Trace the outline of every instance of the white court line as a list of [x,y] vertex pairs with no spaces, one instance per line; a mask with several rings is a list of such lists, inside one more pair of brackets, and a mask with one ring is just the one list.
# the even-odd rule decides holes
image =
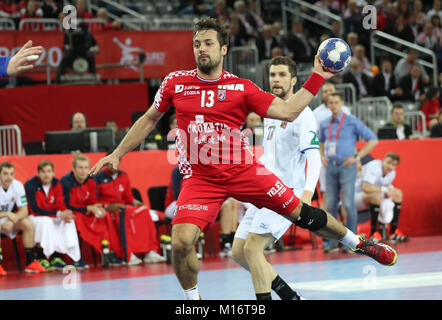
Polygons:
[[335,280],[317,281],[290,283],[290,286],[297,290],[301,289],[306,290],[326,291],[343,292],[374,290],[388,289],[407,288],[433,286],[442,286],[442,272],[432,272],[428,273],[417,273],[400,275],[382,276],[368,275],[362,278],[341,279]]

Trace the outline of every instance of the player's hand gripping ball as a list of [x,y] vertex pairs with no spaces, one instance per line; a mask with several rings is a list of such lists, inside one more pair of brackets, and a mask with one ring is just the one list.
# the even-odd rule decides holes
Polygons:
[[331,38],[322,42],[318,48],[319,58],[322,65],[325,70],[332,73],[337,73],[343,71],[350,63],[352,54],[349,46],[344,40],[337,38]]

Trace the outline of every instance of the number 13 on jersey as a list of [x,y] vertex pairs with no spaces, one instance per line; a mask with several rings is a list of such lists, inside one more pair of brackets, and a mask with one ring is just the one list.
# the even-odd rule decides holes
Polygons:
[[209,108],[213,107],[214,103],[214,100],[215,92],[211,90],[205,91],[207,90],[202,90],[201,95],[201,107],[203,108],[205,107]]

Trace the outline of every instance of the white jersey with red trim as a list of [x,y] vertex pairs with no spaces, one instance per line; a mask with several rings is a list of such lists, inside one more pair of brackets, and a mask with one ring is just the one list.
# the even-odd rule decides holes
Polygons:
[[207,80],[197,76],[197,69],[192,70],[172,72],[164,79],[155,97],[154,105],[157,110],[164,113],[172,106],[175,107],[177,122],[176,143],[179,154],[178,159],[181,174],[209,175],[226,170],[240,164],[252,164],[256,162],[255,158],[245,136],[241,133],[240,128],[244,123],[248,114],[253,111],[263,118],[275,96],[262,90],[249,80],[240,78],[230,73],[223,71],[220,77],[214,80]]

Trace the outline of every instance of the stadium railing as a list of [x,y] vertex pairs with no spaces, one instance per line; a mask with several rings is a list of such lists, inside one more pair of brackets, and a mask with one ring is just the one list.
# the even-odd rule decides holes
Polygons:
[[62,25],[60,21],[61,20],[56,19],[46,18],[26,18],[19,21],[19,30],[38,31],[47,31],[62,30]]
[[7,18],[0,18],[0,30],[15,30],[15,24],[13,19]]
[[[282,21],[283,29],[286,33],[290,29],[288,25],[288,15],[290,14],[295,16],[295,17],[310,21],[323,27],[330,30],[332,29],[331,23],[325,21],[327,18],[331,21],[339,21],[341,26],[341,31],[343,31],[343,27],[342,18],[338,15],[332,13],[310,3],[302,0],[289,0],[285,1],[281,1],[282,15]],[[306,8],[309,10],[303,13],[302,8]],[[316,14],[312,14],[308,11],[312,11]],[[319,18],[316,17],[319,15]]]
[[4,156],[5,155],[23,155],[24,153],[20,128],[16,125],[5,125],[0,127],[0,155]]
[[258,71],[259,67],[258,51],[255,45],[250,46],[244,46],[232,47],[229,52],[225,61],[225,69],[235,75],[239,77],[248,79],[256,83],[261,80],[261,76]]
[[[438,70],[437,59],[435,54],[433,50],[428,49],[424,47],[411,42],[406,41],[399,38],[390,34],[380,31],[371,31],[370,34],[370,51],[371,63],[375,66],[376,56],[380,56],[381,51],[387,52],[403,58],[407,56],[406,50],[398,50],[394,48],[392,44],[398,43],[407,48],[412,48],[417,50],[418,52],[427,56],[431,59],[431,62],[427,61],[423,59],[418,59],[417,62],[423,66],[428,68],[432,70],[432,78],[434,86],[438,87]],[[385,43],[385,41],[389,41],[389,43]]]
[[366,124],[369,128],[377,133],[379,128],[386,124],[392,109],[392,103],[388,97],[384,96],[385,97],[371,97],[361,98],[354,106],[352,112],[357,117]]
[[412,129],[414,134],[418,133],[420,135],[424,137],[428,136],[428,131],[426,127],[426,119],[425,114],[421,111],[405,111],[404,114],[404,119],[405,123],[409,124]]

